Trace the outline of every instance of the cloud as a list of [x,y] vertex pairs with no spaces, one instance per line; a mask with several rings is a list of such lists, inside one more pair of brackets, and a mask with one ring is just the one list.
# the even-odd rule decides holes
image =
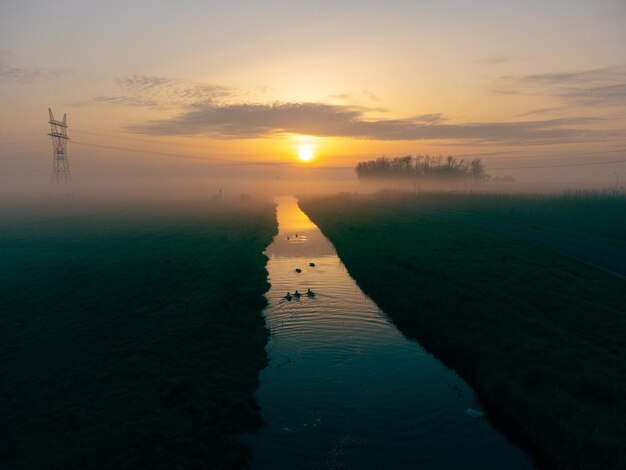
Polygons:
[[505,63],[510,62],[514,59],[512,57],[504,54],[493,54],[482,58],[477,61],[480,63],[490,65],[499,65]]
[[431,114],[424,114],[413,116],[412,120],[426,123],[431,124],[440,123],[446,120],[442,113],[433,113]]
[[[376,103],[380,103],[380,98],[370,91],[362,89],[360,93],[339,93],[334,95],[330,95],[330,100],[341,101],[345,103],[350,103],[354,106],[363,101],[363,97],[364,98],[369,101]],[[370,111],[378,111],[384,113],[388,111],[388,109],[380,107],[367,107],[363,106],[363,109],[366,109]]]
[[121,94],[98,96],[94,98],[95,102],[138,107],[161,108],[168,108],[208,104],[212,103],[219,99],[223,99],[231,94],[231,90],[220,86],[164,77],[140,75],[127,76],[116,80],[118,86],[121,90]]
[[[116,79],[121,93],[96,97],[93,101],[110,104],[175,110],[179,113],[170,118],[149,121],[127,127],[130,132],[152,135],[204,135],[224,139],[262,138],[287,134],[301,134],[325,137],[343,137],[386,141],[399,140],[445,140],[454,145],[463,142],[520,145],[599,141],[615,135],[609,131],[592,130],[595,120],[588,118],[544,119],[503,122],[469,123],[450,123],[442,113],[421,114],[399,119],[383,118],[375,114],[387,112],[384,108],[367,107],[351,103],[356,95],[346,94],[333,96],[340,104],[321,102],[283,102],[265,103],[241,101],[245,95],[221,86],[156,76],[135,75]],[[585,80],[592,84],[597,76],[603,75],[598,71],[563,74],[548,74],[509,78],[509,83],[570,83]],[[593,96],[594,101],[612,99],[621,96],[622,88],[604,88],[600,85]],[[547,113],[556,109],[545,108],[528,112],[525,116]],[[570,86],[561,93],[569,92],[571,100],[579,90]],[[376,96],[365,90],[360,91],[372,101],[379,100]],[[586,94],[576,99],[591,99]]]
[[547,85],[579,84],[604,79],[611,71],[611,69],[594,69],[590,70],[573,72],[561,72],[537,74],[528,75],[516,78],[521,82],[535,83]]
[[580,103],[584,105],[595,106],[605,106],[626,105],[626,81],[623,83],[619,83],[611,85],[590,86],[583,89],[572,89],[563,91],[561,96]]
[[354,100],[354,96],[352,94],[348,93],[343,93],[339,94],[336,94],[330,95],[330,98],[341,101],[352,101]]
[[550,95],[568,104],[592,107],[626,106],[626,68],[614,66],[580,71],[557,72],[527,75],[523,76],[511,76],[501,77],[497,86],[493,91],[500,94],[539,94]]
[[5,82],[21,83],[24,84],[57,79],[65,77],[71,73],[70,69],[56,68],[34,67],[22,67],[14,65],[12,59],[13,56],[5,51],[0,54],[0,81]]
[[108,104],[138,107],[146,107],[157,108],[162,107],[162,103],[154,99],[138,95],[106,95],[102,96],[97,96],[93,98],[93,101],[97,103],[104,103]]
[[562,110],[565,108],[561,107],[552,107],[550,108],[542,108],[536,109],[523,113],[516,115],[519,117],[524,117],[537,115],[542,114],[547,114]]
[[379,102],[380,100],[378,96],[372,92],[367,90],[362,90],[363,94],[370,100],[375,102]]
[[320,103],[299,103],[245,104],[219,104],[197,105],[171,119],[149,121],[129,128],[133,132],[154,135],[208,135],[220,138],[258,138],[286,134],[301,134],[325,137],[345,137],[376,140],[458,140],[479,142],[504,143],[514,145],[590,141],[606,138],[608,134],[579,128],[595,120],[587,118],[574,118],[528,121],[453,124],[444,122],[442,114],[432,114],[403,119],[367,119],[361,108]]

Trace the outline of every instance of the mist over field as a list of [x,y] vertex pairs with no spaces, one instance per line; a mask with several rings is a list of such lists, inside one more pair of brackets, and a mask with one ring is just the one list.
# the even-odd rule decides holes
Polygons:
[[0,468],[270,470],[353,468],[616,470],[626,468],[626,284],[626,8],[623,0],[551,1],[330,0],[150,1],[19,0],[0,4]]

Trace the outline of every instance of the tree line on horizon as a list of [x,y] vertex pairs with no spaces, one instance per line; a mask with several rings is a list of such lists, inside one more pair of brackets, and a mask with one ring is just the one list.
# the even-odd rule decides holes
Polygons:
[[373,160],[358,163],[356,170],[358,179],[415,179],[419,178],[428,179],[445,179],[483,181],[490,179],[486,172],[485,166],[480,159],[467,160],[454,158],[451,154],[446,157],[440,156],[419,155],[415,156],[408,155],[401,157],[388,158],[384,156]]

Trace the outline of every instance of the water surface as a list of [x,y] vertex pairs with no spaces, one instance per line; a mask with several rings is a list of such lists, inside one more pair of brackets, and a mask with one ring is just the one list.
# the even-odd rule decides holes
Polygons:
[[[470,468],[489,469],[529,469],[532,465],[522,451],[511,444],[482,417],[473,392],[457,375],[428,353],[415,341],[406,339],[372,300],[366,297],[349,275],[331,244],[301,210],[294,198],[277,198],[279,233],[267,250],[270,288],[265,316],[272,333],[268,346],[269,365],[262,373],[257,399],[262,409],[264,425],[258,433],[248,437],[254,452],[253,469],[363,469],[394,468],[452,469]],[[310,287],[316,294],[314,298],[303,297],[289,301],[283,298],[287,292],[305,292]]]

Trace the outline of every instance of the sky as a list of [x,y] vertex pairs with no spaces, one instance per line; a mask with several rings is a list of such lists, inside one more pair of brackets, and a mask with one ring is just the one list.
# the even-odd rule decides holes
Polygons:
[[452,154],[461,158],[482,158],[491,174],[512,174],[515,179],[610,184],[626,167],[626,155],[626,2],[622,0],[579,1],[440,0],[248,1],[61,1],[2,0],[0,8],[0,182],[6,187],[49,181],[52,153],[48,135],[47,110],[50,106],[58,119],[68,114],[70,142],[69,157],[75,181],[187,180],[214,177],[286,179],[316,178],[329,179],[354,178],[355,163],[385,155]]

